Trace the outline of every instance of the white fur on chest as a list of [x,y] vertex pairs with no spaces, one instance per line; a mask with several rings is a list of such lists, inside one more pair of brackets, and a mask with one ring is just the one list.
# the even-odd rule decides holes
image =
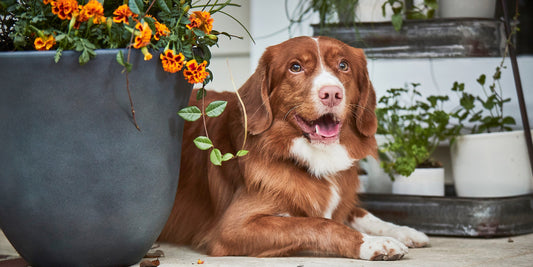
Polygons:
[[340,202],[341,198],[339,192],[338,186],[336,184],[332,183],[331,183],[330,187],[331,195],[326,209],[324,212],[323,217],[328,219],[332,219],[333,215],[333,213],[336,209]]
[[351,168],[356,160],[352,159],[343,145],[337,143],[325,145],[326,144],[311,144],[308,140],[303,137],[294,138],[290,151],[291,156],[300,164],[304,165],[307,169],[309,173],[319,178],[336,174],[338,172]]

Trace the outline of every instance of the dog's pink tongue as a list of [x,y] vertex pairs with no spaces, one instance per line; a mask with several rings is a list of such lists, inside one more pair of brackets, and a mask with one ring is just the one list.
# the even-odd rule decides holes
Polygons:
[[322,121],[318,121],[315,127],[315,130],[317,134],[322,136],[325,137],[333,137],[338,135],[339,133],[339,123],[335,123],[331,121],[326,121],[320,120]]

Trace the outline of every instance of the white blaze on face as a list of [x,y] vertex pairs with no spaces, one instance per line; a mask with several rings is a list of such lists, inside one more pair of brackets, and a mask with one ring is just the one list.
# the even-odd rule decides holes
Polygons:
[[343,98],[341,104],[338,105],[332,108],[323,105],[319,97],[319,90],[327,86],[334,86],[339,87],[342,91],[342,95],[345,96],[346,95],[345,88],[341,81],[332,73],[326,69],[323,60],[319,45],[319,42],[317,38],[312,38],[316,43],[318,59],[319,62],[317,71],[318,75],[313,78],[312,91],[311,93],[312,101],[315,105],[316,110],[318,114],[335,113],[340,114],[345,109],[346,105],[345,98]]

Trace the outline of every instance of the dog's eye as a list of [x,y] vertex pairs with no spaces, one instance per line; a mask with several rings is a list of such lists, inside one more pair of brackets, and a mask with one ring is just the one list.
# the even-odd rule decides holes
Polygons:
[[289,71],[290,69],[290,71],[295,73],[303,71],[302,70],[302,68],[300,64],[294,63],[290,66]]
[[344,61],[342,61],[338,64],[340,65],[338,66],[341,71],[347,71],[349,68],[348,64]]

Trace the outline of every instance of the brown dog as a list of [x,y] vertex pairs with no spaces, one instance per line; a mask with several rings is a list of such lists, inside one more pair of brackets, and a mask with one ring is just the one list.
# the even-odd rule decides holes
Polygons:
[[[261,256],[281,256],[300,251],[309,251],[346,257],[373,260],[394,260],[402,258],[407,252],[407,247],[420,247],[428,244],[427,236],[413,229],[384,222],[357,206],[357,191],[359,184],[357,173],[357,161],[369,155],[376,156],[377,148],[374,136],[377,126],[375,114],[376,97],[366,69],[366,61],[363,51],[331,38],[298,37],[268,48],[261,58],[256,71],[239,90],[246,107],[249,134],[245,149],[249,150],[249,154],[236,160],[225,162],[222,167],[212,165],[209,160],[209,153],[196,149],[192,139],[204,132],[202,122],[186,123],[184,136],[180,179],[174,207],[159,241],[192,245],[212,256],[238,255]],[[242,112],[235,93],[209,92],[205,103],[215,100],[228,100],[228,109],[218,118],[207,120],[207,127],[214,144],[224,152],[236,152],[242,147],[244,133]],[[200,106],[193,93],[191,103]]]

